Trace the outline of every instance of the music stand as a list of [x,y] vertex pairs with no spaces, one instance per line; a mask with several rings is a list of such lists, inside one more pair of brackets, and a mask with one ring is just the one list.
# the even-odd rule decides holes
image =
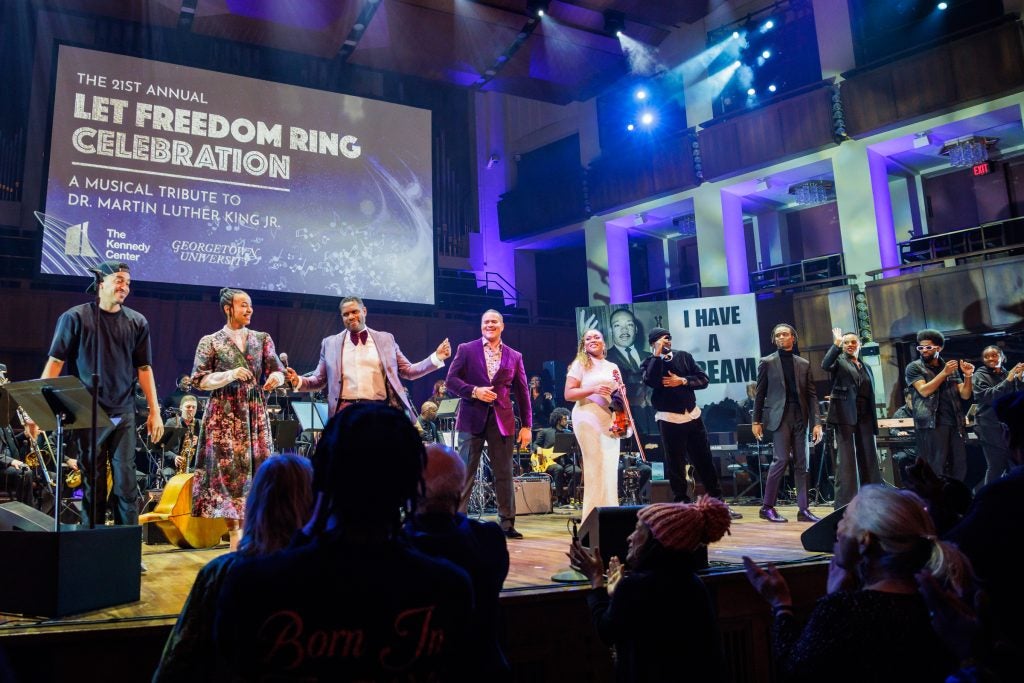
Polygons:
[[[753,435],[752,424],[737,424],[737,431],[736,442],[738,448],[750,448],[751,445],[755,449],[757,485],[759,489],[759,496],[763,502],[764,490],[761,452],[762,442]],[[745,496],[755,485],[752,481],[743,492],[739,493],[734,496],[734,503],[740,498]],[[751,470],[748,464],[747,469]]]
[[[60,508],[63,460],[64,429],[78,429],[93,426],[92,396],[78,377],[64,376],[55,378],[31,380],[9,383],[0,388],[0,423],[9,425],[20,407],[31,416],[41,431],[55,431],[56,445],[55,461],[56,472],[54,498],[56,502],[54,508],[54,531],[60,532]],[[112,422],[102,408],[97,408],[95,421],[97,429],[111,426]],[[97,459],[94,451],[93,462]]]
[[292,409],[299,421],[303,431],[322,432],[327,421],[327,404],[319,402],[295,401],[291,402]]
[[576,483],[575,490],[571,492],[567,491],[571,498],[575,498],[578,502],[581,498],[579,494],[579,489],[583,480],[582,470],[579,465],[578,458],[580,452],[578,442],[573,432],[556,432],[554,436],[553,454],[555,458],[562,456],[567,456],[571,461],[571,463],[576,473]]
[[448,420],[449,432],[448,440],[450,441],[449,446],[455,448],[457,441],[456,437],[455,418],[461,398],[447,398],[441,400],[438,409],[436,417],[438,420],[443,419]]

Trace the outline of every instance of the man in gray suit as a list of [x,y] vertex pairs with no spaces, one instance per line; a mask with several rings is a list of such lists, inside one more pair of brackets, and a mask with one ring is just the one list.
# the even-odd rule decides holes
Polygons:
[[432,355],[414,364],[406,358],[390,333],[369,329],[366,325],[366,308],[360,297],[350,296],[341,300],[340,309],[345,330],[322,340],[319,363],[314,371],[300,376],[291,367],[286,370],[287,380],[296,391],[318,391],[328,387],[328,411],[331,416],[352,403],[372,402],[387,403],[407,413],[412,421],[418,413],[412,406],[401,383],[401,379],[414,380],[444,366],[444,362],[451,354],[450,342],[446,337]]
[[779,523],[789,521],[774,509],[779,488],[789,462],[793,461],[795,478],[798,494],[798,521],[815,522],[820,520],[808,509],[808,487],[807,476],[808,454],[807,426],[812,426],[814,444],[820,443],[822,435],[816,391],[810,376],[809,362],[794,353],[797,336],[795,328],[785,323],[774,326],[772,337],[778,351],[760,360],[754,404],[752,430],[756,439],[761,440],[766,429],[772,432],[774,459],[769,470],[760,517],[769,521]]

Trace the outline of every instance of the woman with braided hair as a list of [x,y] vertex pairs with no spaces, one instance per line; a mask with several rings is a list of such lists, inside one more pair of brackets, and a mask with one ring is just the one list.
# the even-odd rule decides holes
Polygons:
[[[722,680],[725,668],[716,616],[710,595],[696,571],[702,563],[698,551],[728,534],[731,518],[728,505],[717,499],[702,495],[695,503],[656,503],[639,509],[635,530],[627,539],[628,551],[624,566],[616,556],[610,559],[606,579],[600,551],[585,548],[574,538],[569,553],[572,567],[587,576],[593,589],[587,597],[595,625],[602,640],[615,648],[617,681],[674,682],[685,679],[705,682]],[[666,626],[652,628],[651,609],[672,615]]]
[[912,492],[874,484],[864,486],[848,506],[839,524],[828,579],[827,594],[818,600],[805,626],[800,625],[793,613],[791,596],[786,581],[773,565],[760,569],[749,557],[743,557],[749,581],[773,608],[773,653],[784,679],[796,681],[848,681],[887,680],[941,681],[956,668],[956,660],[932,629],[928,608],[914,576],[926,568],[936,580],[962,597],[973,576],[969,561],[954,545],[940,540],[922,500]]
[[243,291],[224,287],[220,293],[220,307],[226,318],[225,327],[201,338],[197,346],[191,378],[193,385],[211,393],[204,414],[193,487],[193,517],[223,518],[227,521],[231,551],[237,550],[245,515],[245,502],[255,470],[271,455],[272,437],[264,393],[284,384],[284,367],[276,353],[273,340],[268,333],[248,329],[253,312],[251,298]]

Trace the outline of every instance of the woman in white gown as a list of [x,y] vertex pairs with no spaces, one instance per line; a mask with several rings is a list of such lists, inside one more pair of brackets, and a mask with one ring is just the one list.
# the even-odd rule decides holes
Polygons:
[[564,400],[576,402],[572,412],[573,429],[582,453],[584,485],[582,519],[584,520],[595,507],[618,506],[617,473],[620,447],[618,439],[609,432],[613,416],[610,409],[611,395],[617,384],[613,373],[618,373],[617,365],[605,359],[605,344],[602,332],[588,329],[580,341],[577,355],[566,374]]

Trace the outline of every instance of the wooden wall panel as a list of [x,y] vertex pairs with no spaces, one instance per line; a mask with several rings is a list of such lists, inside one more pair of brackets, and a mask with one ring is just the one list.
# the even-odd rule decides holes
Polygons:
[[869,282],[864,286],[872,321],[874,336],[877,341],[896,339],[912,335],[926,326],[923,300],[919,278],[915,276],[906,276]]
[[721,178],[745,169],[776,162],[786,157],[804,153],[833,144],[831,117],[830,87],[824,82],[809,91],[708,127],[698,133],[704,165],[704,176],[709,179]]
[[988,315],[992,325],[1000,327],[1011,325],[1021,326],[1024,315],[1024,259],[1013,260],[990,263],[984,269],[986,299],[989,309]]

